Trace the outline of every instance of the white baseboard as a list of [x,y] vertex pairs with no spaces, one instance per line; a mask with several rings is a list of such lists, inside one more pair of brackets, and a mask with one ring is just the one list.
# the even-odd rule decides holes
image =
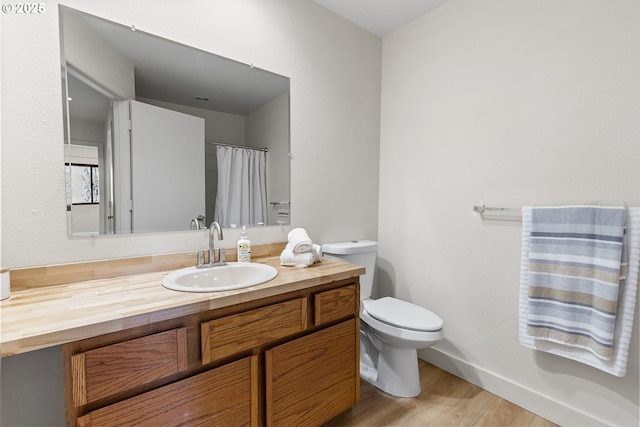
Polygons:
[[431,347],[430,349],[418,351],[419,358],[473,384],[544,418],[559,425],[569,427],[605,426],[610,424],[603,420],[599,419],[530,389],[520,384],[515,383],[509,379],[488,371],[435,348]]

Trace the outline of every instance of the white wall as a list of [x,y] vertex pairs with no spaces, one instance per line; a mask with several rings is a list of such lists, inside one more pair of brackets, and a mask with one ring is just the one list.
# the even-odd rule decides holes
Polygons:
[[63,13],[64,38],[66,41],[64,55],[66,61],[86,76],[121,99],[135,98],[134,66],[95,32],[89,28],[75,13]]
[[638,425],[639,364],[637,312],[627,375],[619,379],[590,367],[552,355],[527,350],[518,343],[518,293],[521,223],[513,220],[484,220],[471,211],[475,203],[513,207],[535,204],[597,203],[639,205],[640,109],[640,1],[454,0],[383,39],[379,253],[378,279],[382,293],[391,293],[429,308],[444,318],[446,339],[421,356],[563,425]]
[[[190,250],[207,247],[206,234],[185,232],[90,238],[68,238],[66,226],[60,60],[57,5],[62,4],[217,54],[286,76],[291,77],[291,126],[293,226],[304,226],[316,242],[364,237],[377,238],[378,177],[381,39],[330,13],[310,0],[215,0],[205,1],[105,0],[53,0],[45,2],[45,13],[33,15],[0,14],[2,77],[1,96],[1,200],[2,208],[1,265],[7,268]],[[48,350],[13,356],[2,361],[2,425],[60,425],[65,421],[61,401],[62,374],[54,368],[46,371],[50,375],[33,375],[32,365],[51,366],[51,354],[59,355],[59,346]],[[252,229],[249,233],[253,244],[285,240],[289,227],[274,226]],[[234,247],[241,231],[227,230],[222,247]]]
[[[62,4],[245,63],[251,64],[291,78],[292,225],[306,227],[311,237],[318,242],[365,237],[377,238],[378,177],[381,40],[308,0],[218,0],[203,2],[172,2],[113,0],[106,1],[61,0],[45,2],[45,13],[32,15],[1,14],[2,56],[2,266],[16,267],[199,249],[207,246],[205,233],[154,234],[78,239],[67,238],[65,213],[60,58],[57,4]],[[252,244],[286,240],[288,229],[275,226],[251,231]],[[239,231],[225,233],[224,247],[233,247],[239,236]],[[25,163],[38,173],[24,174]]]
[[170,103],[142,97],[137,97],[136,100],[168,109],[203,118],[205,121],[205,141],[219,142],[223,142],[231,144],[244,145],[246,140],[246,120],[245,116],[193,107]]
[[268,148],[266,159],[267,205],[268,224],[276,224],[278,219],[278,205],[272,205],[271,202],[289,202],[290,196],[288,189],[290,178],[289,143],[290,136],[288,127],[284,124],[288,122],[290,117],[289,106],[289,93],[279,96],[247,115],[247,145],[260,148]]

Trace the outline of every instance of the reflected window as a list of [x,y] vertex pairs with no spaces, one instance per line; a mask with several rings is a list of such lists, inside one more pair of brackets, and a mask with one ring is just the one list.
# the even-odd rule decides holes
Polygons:
[[76,205],[99,204],[100,200],[99,175],[99,167],[95,165],[88,165],[72,163],[65,165],[66,177],[66,186],[67,206]]

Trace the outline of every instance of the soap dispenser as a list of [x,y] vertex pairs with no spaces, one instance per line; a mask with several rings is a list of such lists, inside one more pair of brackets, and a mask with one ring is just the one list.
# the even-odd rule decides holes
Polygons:
[[246,228],[247,227],[243,226],[240,238],[238,241],[237,256],[237,262],[251,262],[251,243],[247,236],[246,232]]

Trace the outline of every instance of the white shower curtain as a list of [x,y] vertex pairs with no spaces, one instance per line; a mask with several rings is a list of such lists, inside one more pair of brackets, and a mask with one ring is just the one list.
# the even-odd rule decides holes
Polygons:
[[247,149],[218,145],[217,150],[218,180],[214,219],[223,227],[266,224],[267,218],[266,185],[266,154],[263,150]]

